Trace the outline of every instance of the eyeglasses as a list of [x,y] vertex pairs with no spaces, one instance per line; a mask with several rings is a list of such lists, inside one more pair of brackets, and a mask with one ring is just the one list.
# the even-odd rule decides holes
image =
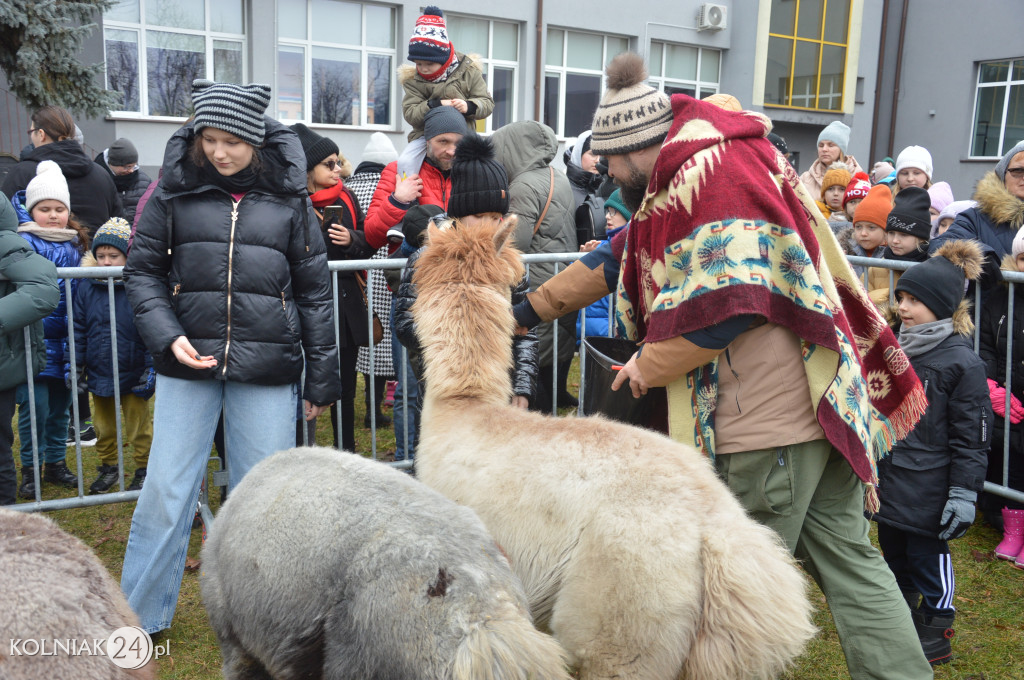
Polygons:
[[27,133],[30,137],[36,130],[37,132],[38,128],[29,128],[31,129],[27,130]]
[[328,160],[321,163],[322,165],[326,166],[329,170],[333,171],[338,164],[339,166],[339,161]]
[[1014,168],[1008,168],[1006,172],[1014,178],[1018,180],[1024,178],[1024,167],[1016,167]]

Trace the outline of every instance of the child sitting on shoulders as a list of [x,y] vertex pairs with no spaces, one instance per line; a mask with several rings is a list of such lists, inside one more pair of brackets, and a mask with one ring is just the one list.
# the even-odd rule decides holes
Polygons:
[[[152,359],[134,323],[134,315],[121,278],[114,281],[114,310],[117,336],[117,356],[113,355],[108,284],[107,279],[86,279],[79,286],[74,298],[74,326],[77,368],[85,371],[87,387],[94,400],[93,420],[97,433],[98,476],[89,487],[90,494],[105,493],[117,484],[120,475],[117,456],[117,424],[114,394],[119,393],[125,444],[131,444],[136,469],[127,491],[141,490],[146,477],[150,448],[153,437],[153,424],[148,401],[155,391],[155,374]],[[91,253],[82,258],[82,266],[122,266],[126,264],[131,227],[123,218],[114,217],[102,225],[95,234]],[[118,383],[114,384],[114,364],[116,360]]]
[[[983,360],[973,351],[971,313],[964,298],[965,280],[979,277],[983,257],[978,244],[969,240],[945,242],[934,256],[906,271],[895,286],[899,318],[899,342],[925,388],[928,407],[915,428],[905,439],[896,443],[889,456],[878,461],[880,510],[871,518],[878,523],[878,543],[910,608],[922,648],[932,666],[950,661],[955,614],[953,565],[947,541],[963,536],[974,521],[976,495],[983,489],[993,416]],[[897,200],[912,190],[908,187],[897,194]]]
[[485,119],[494,110],[494,101],[487,89],[479,62],[471,57],[456,51],[449,39],[442,11],[434,6],[428,6],[417,20],[409,45],[409,58],[414,64],[399,67],[399,78],[404,90],[402,106],[404,118],[413,128],[408,137],[409,143],[398,160],[397,171],[399,178],[417,173],[426,153],[426,141],[423,136],[424,118],[431,109],[441,106],[451,106],[464,116],[467,122],[467,132],[475,131],[475,121]]

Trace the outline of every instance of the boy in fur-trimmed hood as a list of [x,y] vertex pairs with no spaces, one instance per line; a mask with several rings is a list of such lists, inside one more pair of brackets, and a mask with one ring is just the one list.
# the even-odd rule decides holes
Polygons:
[[915,372],[924,384],[929,405],[916,428],[894,446],[889,457],[878,461],[880,511],[872,517],[878,524],[879,545],[911,610],[924,653],[932,665],[947,663],[951,657],[952,626],[955,617],[952,563],[947,541],[963,536],[974,520],[976,499],[984,484],[993,415],[983,360],[974,353],[970,335],[974,329],[968,305],[964,298],[965,281],[981,274],[982,254],[978,243],[953,240],[944,244],[931,258],[906,271],[895,286],[898,318],[892,320],[899,332],[899,341]]

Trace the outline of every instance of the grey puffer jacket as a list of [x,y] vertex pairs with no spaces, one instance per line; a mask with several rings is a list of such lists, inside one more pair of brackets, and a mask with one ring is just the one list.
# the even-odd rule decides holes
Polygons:
[[[265,118],[266,138],[260,153],[263,167],[254,186],[237,202],[227,190],[210,183],[188,157],[195,134],[191,123],[177,131],[168,142],[160,185],[144,209],[124,271],[127,292],[136,316],[135,321],[160,374],[186,379],[215,379],[265,385],[282,385],[298,382],[305,363],[304,398],[319,406],[337,400],[341,391],[334,331],[332,299],[325,244],[306,191],[305,158],[296,133],[273,119]],[[213,369],[195,370],[179,364],[169,346],[184,334],[200,354],[214,356],[219,364]]]
[[[416,263],[423,251],[422,247],[409,255],[395,298],[395,322],[393,330],[399,340],[408,350],[410,364],[420,382],[424,379],[422,359],[422,351],[416,332],[412,311],[417,295],[416,285],[411,281]],[[514,395],[527,397],[533,403],[536,383],[539,370],[537,361],[538,341],[535,333],[532,329],[525,335],[518,335],[513,337],[513,351],[512,390]],[[511,293],[512,306],[525,300],[529,289],[528,279],[525,275]]]
[[[564,253],[577,251],[575,220],[575,201],[569,180],[564,173],[557,171],[552,174],[549,169],[557,151],[557,139],[552,128],[535,121],[519,121],[502,127],[491,136],[496,158],[504,165],[509,181],[509,212],[518,216],[519,223],[515,235],[515,245],[522,253]],[[559,333],[557,360],[562,362],[570,360],[575,350],[575,313],[558,319]],[[546,367],[554,363],[554,323],[544,323],[537,327],[539,346],[539,365]],[[530,291],[535,290],[555,274],[555,264],[534,264],[529,267]],[[535,231],[535,226],[544,208],[553,180],[554,184],[551,201],[543,221]]]

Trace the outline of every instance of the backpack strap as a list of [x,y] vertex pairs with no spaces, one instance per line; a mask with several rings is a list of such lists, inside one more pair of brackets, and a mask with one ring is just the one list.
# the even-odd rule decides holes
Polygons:
[[554,180],[554,171],[553,167],[549,165],[550,178],[549,185],[549,191],[545,205],[534,227],[533,232],[534,236],[537,233],[543,221],[550,206],[553,194]]

